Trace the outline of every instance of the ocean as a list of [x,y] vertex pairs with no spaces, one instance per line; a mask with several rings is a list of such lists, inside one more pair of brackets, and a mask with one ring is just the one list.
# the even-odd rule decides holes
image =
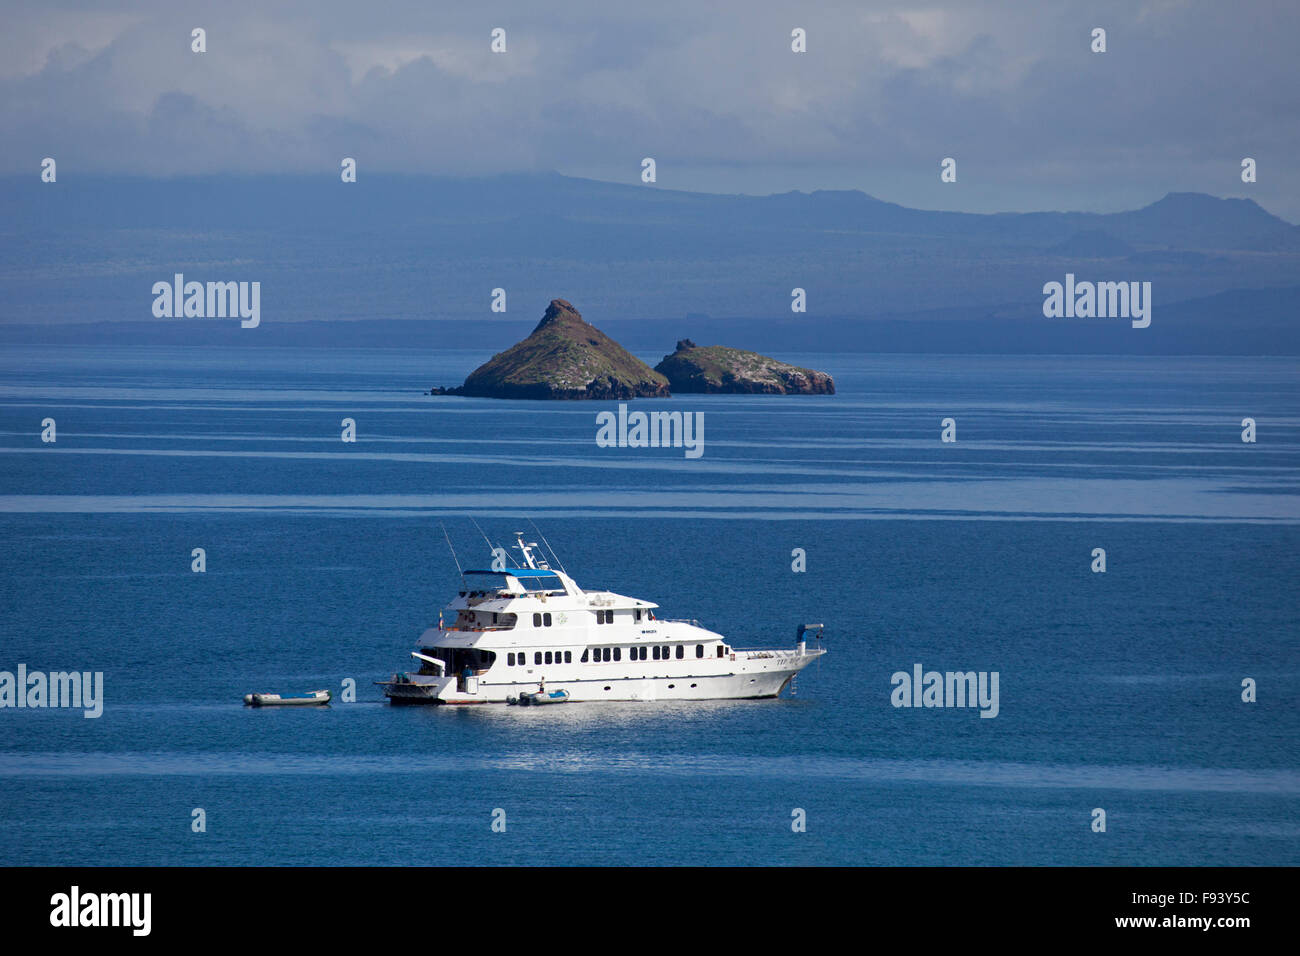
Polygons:
[[[103,672],[103,716],[56,708],[0,708],[0,865],[415,864],[1248,865],[1300,864],[1300,360],[1293,358],[861,355],[781,355],[836,377],[834,397],[677,396],[630,407],[703,413],[705,450],[597,447],[596,413],[617,405],[432,398],[423,391],[460,380],[489,353],[445,350],[17,346],[0,353],[0,670]],[[397,671],[460,582],[440,524],[468,567],[490,558],[470,516],[498,543],[536,524],[577,582],[659,602],[661,617],[696,618],[740,647],[792,647],[799,623],[824,622],[826,654],[779,700],[695,703],[578,704],[549,708],[391,708],[372,683]],[[1000,707],[992,720],[973,708],[895,708],[892,674],[928,670],[998,672]],[[297,711],[244,708],[248,691],[341,690],[353,680],[357,700]],[[1242,442],[1243,418],[1256,421],[1257,442]],[[341,442],[344,418],[355,420],[356,442]],[[204,548],[206,571],[191,571],[193,549]],[[44,419],[55,419],[55,442],[41,441]],[[940,441],[948,417],[958,440]]]

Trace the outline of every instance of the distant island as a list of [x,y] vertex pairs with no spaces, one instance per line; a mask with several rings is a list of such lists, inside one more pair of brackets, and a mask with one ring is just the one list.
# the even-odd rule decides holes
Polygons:
[[687,338],[678,342],[675,351],[666,356],[654,369],[667,378],[672,391],[682,393],[820,394],[835,394],[833,378],[825,373],[795,366],[754,352],[721,346],[700,347]]
[[533,333],[471,372],[462,386],[431,388],[430,394],[514,399],[593,400],[624,400],[641,397],[669,397],[672,390],[688,393],[786,394],[834,394],[834,382],[826,373],[801,368],[752,352],[720,346],[699,347],[688,339],[679,340],[676,350],[653,369],[582,318],[574,306],[564,299],[553,299]]
[[578,311],[567,301],[554,298],[532,334],[473,371],[459,388],[433,388],[430,394],[517,399],[623,399],[670,396],[668,380],[583,319]]

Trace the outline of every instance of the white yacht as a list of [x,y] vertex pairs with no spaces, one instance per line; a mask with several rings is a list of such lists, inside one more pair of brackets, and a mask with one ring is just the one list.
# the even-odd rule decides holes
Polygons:
[[[461,705],[510,702],[527,693],[565,691],[573,702],[776,698],[804,666],[825,652],[820,645],[821,625],[800,625],[794,649],[740,650],[694,620],[665,620],[655,617],[656,604],[605,591],[584,591],[561,569],[555,569],[517,532],[521,567],[462,572],[465,587],[440,615],[438,627],[424,631],[412,656],[419,664],[418,671],[398,673],[378,683],[393,704],[426,703]],[[818,645],[809,648],[806,636],[814,632]]]

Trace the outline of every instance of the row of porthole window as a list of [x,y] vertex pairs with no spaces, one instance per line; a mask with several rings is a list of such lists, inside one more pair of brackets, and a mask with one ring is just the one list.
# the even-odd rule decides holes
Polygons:
[[[534,627],[552,626],[552,616],[550,612],[536,613],[532,615]],[[597,624],[613,624],[615,619],[615,612],[611,610],[597,610]],[[642,612],[639,608],[634,613],[634,620],[639,623],[642,619]]]
[[[645,646],[632,646],[627,648],[628,660],[669,660],[674,656],[673,647],[657,645],[649,648]],[[621,661],[623,648],[619,647],[595,647],[584,650],[579,663]],[[572,663],[572,651],[535,651],[533,655],[533,664],[538,665],[558,663]],[[528,662],[526,652],[507,652],[507,666],[526,666]],[[680,660],[685,658],[685,645],[675,645],[675,658]],[[698,643],[695,647],[695,658],[705,657],[704,645]],[[719,656],[722,656],[722,648],[719,644]]]
[[[537,650],[534,654],[534,664],[572,663],[572,651],[541,652]],[[507,652],[507,666],[527,666],[527,654],[523,652]]]
[[[628,660],[670,660],[673,654],[671,646],[657,646],[647,647],[643,645],[627,647]],[[596,647],[584,652],[580,662],[586,663],[590,652],[592,662],[621,661],[622,647]],[[685,657],[685,645],[676,645],[676,658],[680,660]],[[703,645],[696,645],[696,657],[704,657]]]

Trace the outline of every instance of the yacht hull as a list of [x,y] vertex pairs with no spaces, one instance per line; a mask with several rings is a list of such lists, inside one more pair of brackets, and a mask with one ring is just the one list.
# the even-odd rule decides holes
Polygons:
[[[691,701],[770,698],[779,696],[796,673],[820,654],[820,650],[803,653],[789,652],[780,666],[771,658],[727,673],[668,676],[617,675],[613,673],[565,677],[562,668],[549,668],[544,676],[548,687],[567,691],[571,702],[621,701]],[[508,698],[537,690],[537,681],[492,681],[488,675],[478,680],[472,693],[454,678],[412,676],[411,682],[379,681],[385,696],[396,705],[413,703],[467,705],[490,703],[506,703]]]

